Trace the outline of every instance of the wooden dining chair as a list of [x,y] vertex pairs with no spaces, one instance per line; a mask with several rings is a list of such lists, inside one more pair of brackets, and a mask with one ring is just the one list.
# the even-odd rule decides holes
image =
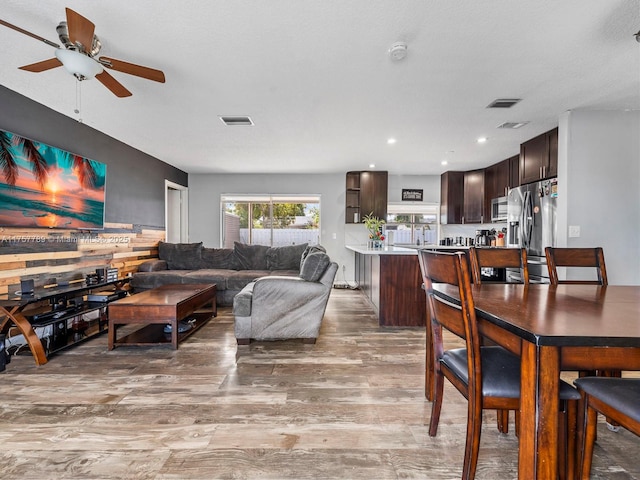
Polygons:
[[[551,283],[555,285],[562,284],[581,284],[608,285],[608,281],[603,250],[601,247],[583,248],[562,248],[546,247],[545,253],[549,275]],[[595,278],[591,280],[582,280],[578,279],[560,280],[558,276],[557,267],[577,267],[581,269],[590,269],[595,270]],[[580,377],[590,376],[621,377],[621,371],[617,370],[604,370],[600,371],[579,371]],[[617,426],[613,420],[607,419],[610,428],[615,429]]]
[[[474,479],[477,465],[482,422],[483,409],[508,410],[518,410],[520,406],[520,358],[499,346],[481,346],[468,266],[463,253],[443,253],[421,250],[419,254],[424,271],[425,286],[429,305],[429,312],[433,341],[432,347],[435,366],[435,389],[429,426],[429,436],[436,436],[443,401],[444,379],[449,380],[468,401],[467,428],[462,476],[463,480]],[[573,478],[575,470],[575,432],[577,405],[580,395],[573,387],[559,379],[562,414],[559,432],[559,478]],[[451,303],[441,298],[433,288],[434,283],[446,283],[458,287],[460,304]],[[443,330],[447,330],[465,341],[465,348],[445,350],[444,345]]]
[[594,377],[584,377],[575,380],[574,382],[582,396],[582,400],[580,409],[582,425],[578,444],[581,457],[579,478],[586,480],[590,478],[594,445],[596,439],[597,419],[598,412],[612,419],[618,424],[640,437],[640,378],[616,378]]
[[[482,284],[481,273],[481,268],[516,268],[520,270],[521,283],[529,284],[529,276],[526,249],[522,248],[481,248],[471,247],[469,250],[469,257],[473,282],[476,284]],[[500,432],[508,434],[509,413],[508,409],[501,411],[497,411],[497,427]]]
[[528,270],[526,249],[522,248],[482,248],[470,247],[469,253],[473,282],[477,284],[481,284],[481,268],[516,268],[520,269],[522,281],[518,283],[529,284],[529,274]]
[[[586,284],[607,285],[608,282],[603,251],[602,247],[584,248],[564,248],[546,247],[545,253],[550,281],[552,285],[565,284]],[[590,268],[595,270],[597,278],[592,280],[559,280],[558,267],[579,267],[582,269]]]

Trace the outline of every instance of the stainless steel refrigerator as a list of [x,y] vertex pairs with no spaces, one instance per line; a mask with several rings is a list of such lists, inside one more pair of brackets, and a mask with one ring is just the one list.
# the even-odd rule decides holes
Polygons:
[[[529,264],[530,282],[549,282],[544,249],[548,246],[556,246],[557,224],[557,212],[556,207],[558,191],[557,186],[557,179],[553,178],[521,186],[510,190],[508,195],[507,218],[508,225],[507,236],[507,246],[526,248]],[[507,271],[507,278],[515,282],[519,276],[519,272]]]

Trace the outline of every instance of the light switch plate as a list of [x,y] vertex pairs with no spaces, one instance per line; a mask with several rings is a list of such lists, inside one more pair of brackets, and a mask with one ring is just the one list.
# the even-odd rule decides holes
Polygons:
[[571,238],[575,238],[580,237],[580,226],[574,226],[569,226],[568,235]]

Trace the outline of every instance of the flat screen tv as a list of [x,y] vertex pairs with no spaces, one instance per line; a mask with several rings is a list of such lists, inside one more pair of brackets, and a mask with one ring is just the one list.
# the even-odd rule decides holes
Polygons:
[[106,186],[106,164],[77,155],[49,145],[21,137],[11,132],[0,130],[0,225],[18,227],[40,227],[70,229],[104,229],[105,196]]

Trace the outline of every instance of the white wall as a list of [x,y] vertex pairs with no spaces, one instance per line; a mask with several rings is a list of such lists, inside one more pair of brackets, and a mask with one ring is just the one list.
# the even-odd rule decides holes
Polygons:
[[[189,174],[189,241],[202,241],[206,247],[220,247],[220,233],[221,217],[220,196],[224,194],[240,193],[255,194],[316,194],[321,196],[321,244],[327,248],[329,256],[341,266],[336,280],[343,281],[342,265],[346,266],[345,279],[350,281],[354,279],[354,253],[345,248],[345,244],[365,244],[367,235],[363,225],[345,225],[345,173],[336,174],[302,174],[298,175],[268,174]],[[389,175],[388,201],[400,201],[402,188],[424,189],[424,203],[439,203],[440,176],[399,176]]]
[[[578,247],[587,246],[601,246],[604,250],[609,283],[623,285],[640,285],[640,111],[583,111],[577,110],[563,114],[559,120],[559,167],[558,177],[559,187],[558,210],[558,246]],[[568,238],[569,225],[580,226],[580,238]]]

